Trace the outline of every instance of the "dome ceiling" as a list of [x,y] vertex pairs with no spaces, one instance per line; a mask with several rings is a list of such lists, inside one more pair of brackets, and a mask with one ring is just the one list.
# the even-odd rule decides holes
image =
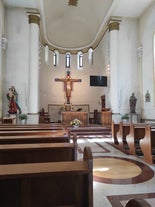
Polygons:
[[80,50],[88,48],[93,46],[99,39],[102,35],[97,33],[102,33],[104,28],[102,24],[105,20],[108,12],[111,6],[112,6],[113,0],[95,0],[95,5],[93,0],[78,0],[77,6],[68,5],[67,0],[59,0],[60,1],[59,3],[55,3],[57,0],[44,0],[43,4],[44,10],[43,9],[44,15],[43,23],[45,26],[43,32],[44,42],[47,42],[52,47],[57,48],[63,50]]
[[[97,46],[104,35],[107,29],[107,25],[109,21],[112,16],[119,17],[119,18],[124,16],[129,17],[133,17],[138,18],[145,10],[155,0],[2,0],[6,6],[18,7],[22,7],[26,9],[26,11],[37,11],[40,15],[40,20],[41,40],[44,45],[48,45],[51,50],[57,49],[63,53],[67,51],[74,53],[81,50],[81,51],[86,52],[90,47],[94,48]],[[70,5],[75,3],[76,6]]]

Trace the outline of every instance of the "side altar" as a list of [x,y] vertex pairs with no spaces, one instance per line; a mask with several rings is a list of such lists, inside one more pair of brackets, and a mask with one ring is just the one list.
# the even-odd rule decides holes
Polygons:
[[66,125],[70,125],[70,124],[73,119],[77,119],[81,121],[84,125],[88,125],[89,121],[88,120],[88,112],[80,111],[66,111],[61,113],[62,117],[62,124]]

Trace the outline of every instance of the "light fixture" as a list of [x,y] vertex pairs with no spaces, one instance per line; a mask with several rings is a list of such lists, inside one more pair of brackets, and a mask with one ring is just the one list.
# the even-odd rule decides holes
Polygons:
[[77,1],[79,0],[69,0],[68,5],[75,6],[77,6]]

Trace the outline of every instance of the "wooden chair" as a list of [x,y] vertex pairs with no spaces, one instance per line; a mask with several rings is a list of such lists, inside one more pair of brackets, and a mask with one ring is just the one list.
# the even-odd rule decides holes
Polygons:
[[97,124],[98,122],[98,110],[96,109],[95,108],[94,113],[92,118],[89,118],[89,122],[92,124]]

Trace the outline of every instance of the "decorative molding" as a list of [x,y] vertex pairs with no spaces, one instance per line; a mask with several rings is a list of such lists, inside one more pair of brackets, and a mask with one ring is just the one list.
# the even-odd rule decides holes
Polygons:
[[34,23],[40,25],[40,17],[38,15],[30,14],[29,16],[28,14],[29,20],[29,24]]
[[113,30],[119,30],[119,22],[117,21],[113,22],[110,22],[109,25],[109,32]]
[[4,51],[6,48],[6,46],[8,41],[5,37],[1,37],[1,47]]
[[139,58],[142,58],[143,52],[143,47],[141,46],[140,45],[137,49],[137,54]]

